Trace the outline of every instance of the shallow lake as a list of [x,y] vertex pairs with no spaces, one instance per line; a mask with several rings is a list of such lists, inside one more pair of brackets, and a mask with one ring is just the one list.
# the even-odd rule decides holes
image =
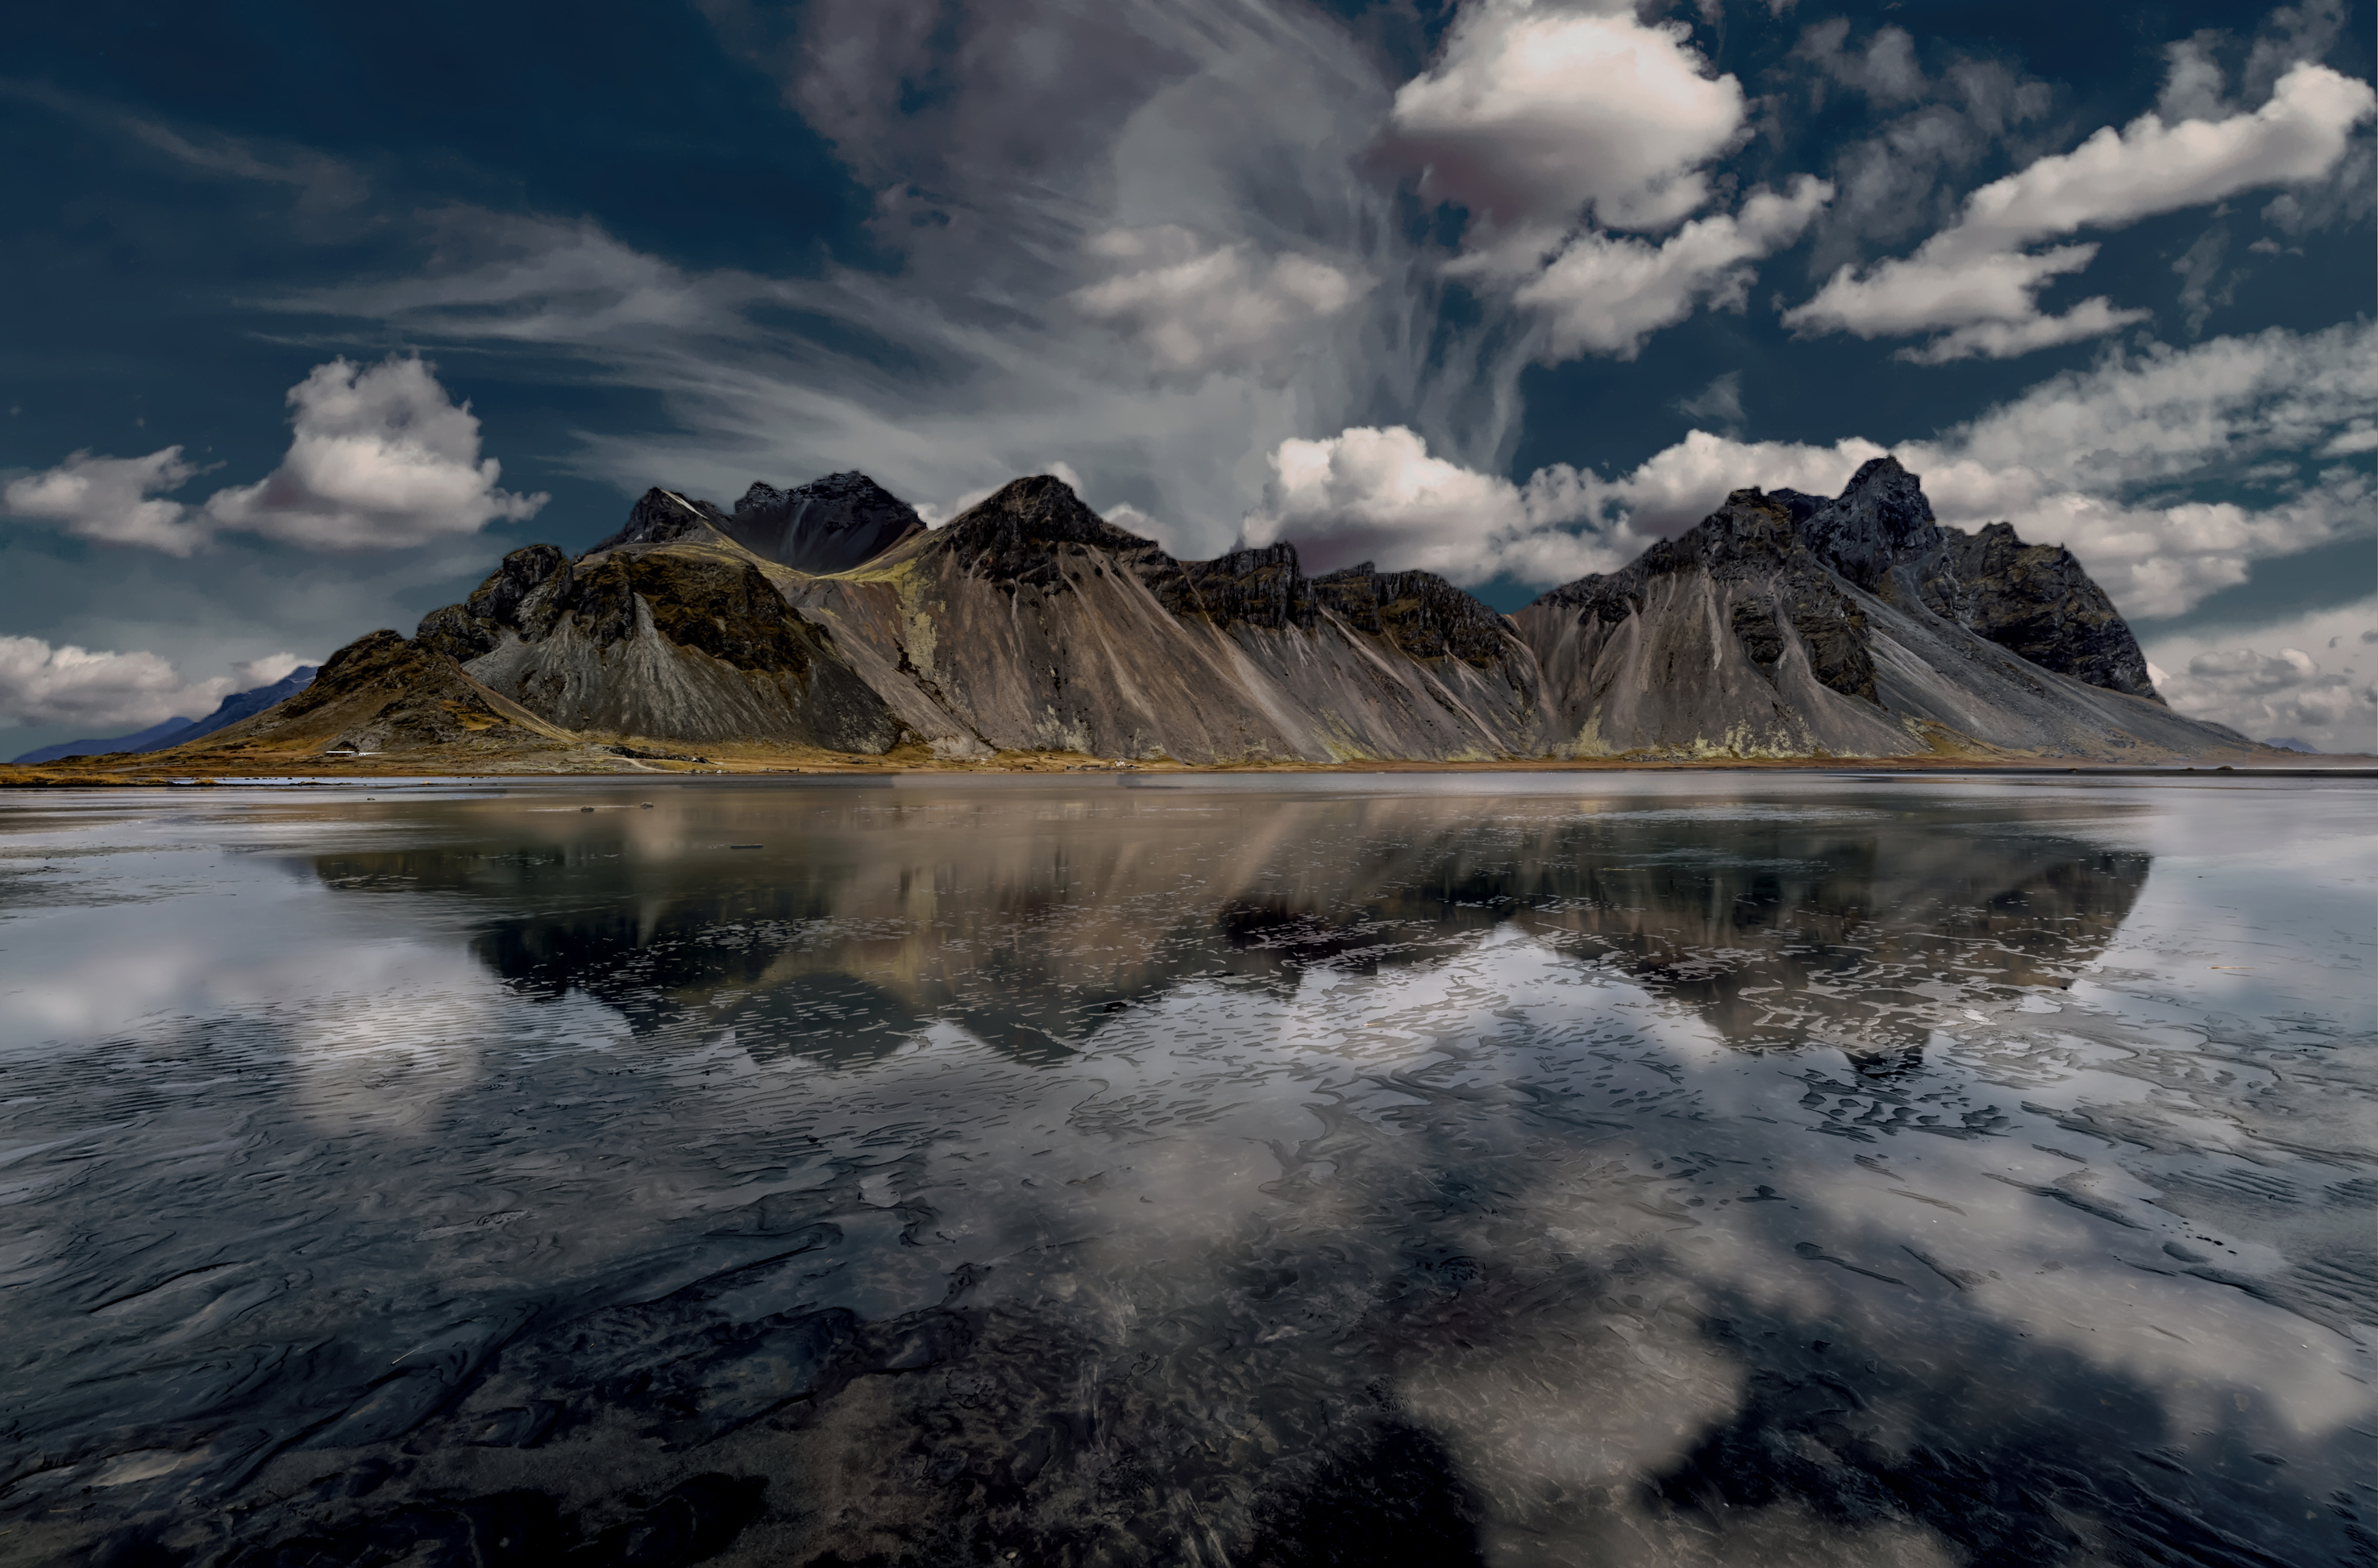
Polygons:
[[886,1563],[2312,1564],[2378,1562],[2377,790],[2357,780],[1530,776],[447,783],[18,796],[0,819],[0,1562],[140,1565]]

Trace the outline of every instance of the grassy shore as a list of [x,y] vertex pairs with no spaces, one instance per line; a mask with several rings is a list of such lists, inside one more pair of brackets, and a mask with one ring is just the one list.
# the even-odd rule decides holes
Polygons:
[[552,778],[1050,775],[1419,774],[1809,771],[2140,775],[2228,772],[2284,776],[2378,774],[2378,757],[2277,754],[2265,758],[2120,763],[2013,754],[1872,757],[1623,756],[1573,760],[1540,757],[1478,758],[1453,762],[1358,758],[1328,763],[1270,759],[1192,765],[1165,757],[1124,762],[1066,752],[1007,752],[979,759],[937,758],[922,747],[903,747],[880,756],[735,745],[669,756],[623,756],[588,746],[509,755],[425,756],[421,754],[243,755],[119,754],[26,766],[0,765],[0,789],[150,788],[398,778]]

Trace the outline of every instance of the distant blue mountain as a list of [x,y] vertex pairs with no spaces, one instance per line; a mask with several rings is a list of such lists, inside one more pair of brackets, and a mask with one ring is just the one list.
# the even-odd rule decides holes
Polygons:
[[35,749],[12,759],[17,765],[42,763],[70,756],[146,753],[167,749],[213,732],[266,709],[304,689],[314,678],[318,666],[300,666],[277,682],[226,696],[212,713],[200,719],[173,718],[131,734],[112,738],[70,741]]
[[2280,737],[2264,740],[2264,744],[2277,749],[2302,754],[2320,754],[2317,748],[2309,742],[2299,738]]
[[35,749],[11,760],[18,764],[42,763],[66,756],[145,752],[171,742],[167,738],[192,727],[198,720],[178,717],[129,735],[107,739],[91,739],[70,741]]
[[207,735],[262,711],[305,689],[313,681],[318,667],[308,665],[297,667],[278,682],[226,696],[213,713],[190,724],[186,730],[142,749],[160,750]]

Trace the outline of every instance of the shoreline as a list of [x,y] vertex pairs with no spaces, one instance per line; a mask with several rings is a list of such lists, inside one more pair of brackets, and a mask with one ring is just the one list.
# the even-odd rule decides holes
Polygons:
[[176,768],[123,764],[111,766],[58,767],[53,765],[0,765],[0,790],[227,788],[307,788],[395,780],[510,781],[712,779],[1048,778],[1242,777],[1251,775],[1419,775],[1698,773],[1836,774],[2036,778],[2195,778],[2215,777],[2378,778],[2378,756],[2301,757],[2288,760],[2138,764],[2026,758],[1967,759],[1944,757],[1645,758],[1582,759],[1518,758],[1441,761],[1372,759],[1334,763],[1295,762],[1185,764],[1169,760],[1120,763],[1063,754],[1025,754],[978,761],[850,758],[787,760],[725,757],[671,766],[596,765],[586,762],[486,767],[432,766],[393,758],[376,767],[368,755],[326,766],[315,758],[301,766]]

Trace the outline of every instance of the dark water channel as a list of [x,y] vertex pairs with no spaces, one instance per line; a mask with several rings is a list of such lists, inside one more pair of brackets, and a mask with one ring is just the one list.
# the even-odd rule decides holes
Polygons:
[[40,796],[0,809],[0,1562],[120,1565],[577,1564],[2378,1564],[2377,792],[2360,783],[1523,776],[1459,778],[458,786]]

